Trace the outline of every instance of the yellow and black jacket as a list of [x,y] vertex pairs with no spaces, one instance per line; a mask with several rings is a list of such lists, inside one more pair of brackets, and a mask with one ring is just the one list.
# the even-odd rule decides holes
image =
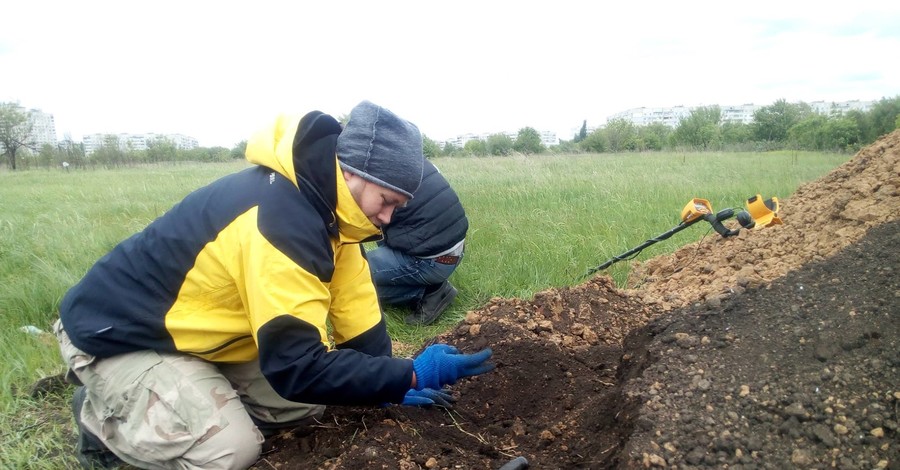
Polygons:
[[[221,179],[194,192],[139,233],[119,244],[91,268],[82,280],[66,293],[59,310],[62,322],[74,345],[88,353],[102,358],[144,349],[187,353],[215,362],[244,362],[259,358],[263,373],[275,389],[288,400],[322,404],[376,404],[401,401],[412,380],[412,360],[391,358],[391,347],[361,243],[380,234],[358,207],[348,190],[337,162],[334,146],[341,127],[332,117],[315,111],[301,118],[280,117],[272,128],[248,140],[247,159],[256,166]],[[331,323],[335,348],[330,348],[326,323]]]

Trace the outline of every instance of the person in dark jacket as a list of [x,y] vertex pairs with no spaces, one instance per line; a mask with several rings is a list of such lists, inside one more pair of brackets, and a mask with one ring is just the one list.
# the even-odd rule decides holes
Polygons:
[[446,344],[431,345],[414,359],[394,358],[362,244],[380,236],[379,227],[389,223],[395,209],[409,200],[420,184],[423,164],[421,133],[415,126],[381,107],[365,101],[354,108],[344,130],[334,118],[315,110],[301,118],[284,116],[248,141],[246,156],[253,166],[194,191],[141,232],[124,241],[97,262],[63,298],[55,330],[71,381],[78,385],[72,405],[79,428],[78,459],[87,468],[124,462],[140,468],[247,468],[257,461],[264,437],[261,431],[300,424],[321,416],[325,405],[435,404],[449,398],[443,388],[461,378],[490,371],[490,349],[467,355]]
[[448,280],[463,258],[468,222],[465,211],[456,193],[442,174],[430,161],[425,160],[422,182],[412,199],[396,210],[390,223],[382,227],[384,238],[367,255],[377,293],[380,301],[387,304],[412,306],[412,312],[404,318],[408,324],[431,324],[443,313],[456,297],[458,291]]

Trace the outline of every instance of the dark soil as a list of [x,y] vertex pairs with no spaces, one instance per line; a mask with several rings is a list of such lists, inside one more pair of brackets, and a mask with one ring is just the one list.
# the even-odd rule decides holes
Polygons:
[[579,286],[540,292],[532,300],[498,299],[469,314],[455,329],[437,338],[470,353],[490,345],[497,370],[451,387],[458,400],[454,408],[329,408],[320,424],[272,437],[255,469],[361,469],[497,469],[521,455],[535,468],[836,468],[849,469],[900,468],[897,432],[900,401],[900,219],[900,134],[899,130],[858,153],[851,161],[781,202],[783,225],[741,233],[738,237],[708,239],[635,267],[631,289],[620,290],[603,274]]

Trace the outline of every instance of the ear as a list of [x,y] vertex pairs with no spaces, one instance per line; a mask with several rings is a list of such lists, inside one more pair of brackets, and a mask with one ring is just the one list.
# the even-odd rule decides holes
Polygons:
[[343,176],[346,182],[349,182],[353,176],[356,176],[354,174],[348,171],[344,170],[342,170]]

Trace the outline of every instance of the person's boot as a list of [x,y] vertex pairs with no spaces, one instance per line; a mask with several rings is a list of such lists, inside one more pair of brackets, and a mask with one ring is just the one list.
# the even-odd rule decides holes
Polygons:
[[78,436],[76,444],[76,458],[83,468],[87,469],[104,468],[117,468],[123,462],[104,445],[95,435],[84,429],[81,419],[81,412],[86,396],[86,389],[82,386],[78,386],[75,390],[72,401],[72,409],[78,429]]
[[405,321],[409,324],[429,325],[438,319],[441,314],[445,311],[456,297],[458,293],[457,289],[450,284],[448,280],[432,289],[427,289],[425,294],[419,303],[415,311],[406,317]]

